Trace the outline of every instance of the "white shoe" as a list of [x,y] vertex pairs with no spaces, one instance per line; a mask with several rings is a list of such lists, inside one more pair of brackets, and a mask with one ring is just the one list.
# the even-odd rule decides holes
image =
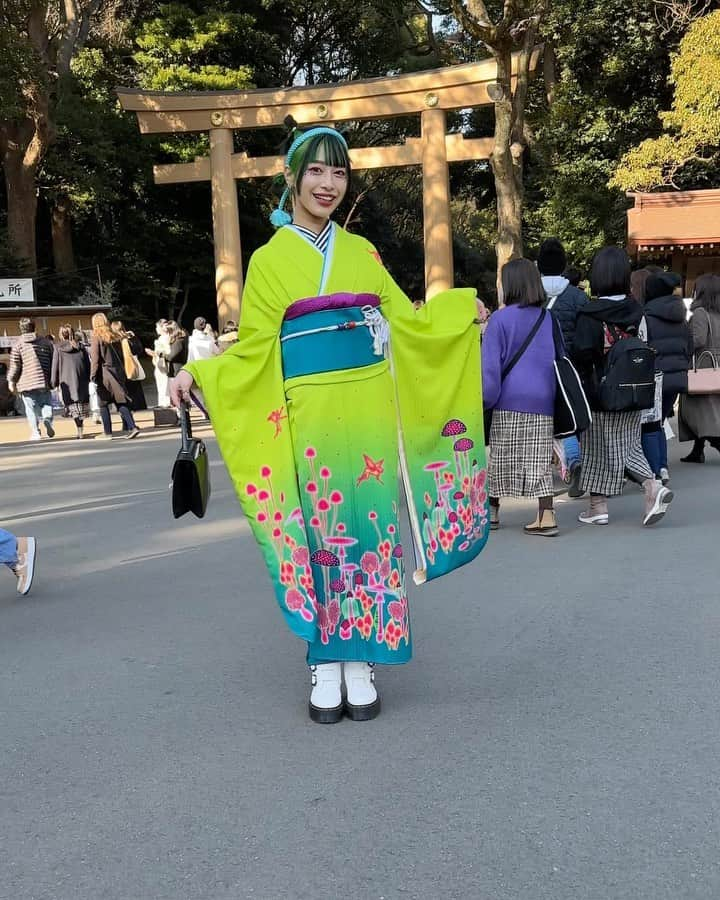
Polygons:
[[335,662],[310,666],[312,689],[309,704],[309,710],[310,718],[315,722],[323,724],[337,723],[343,716],[343,706],[341,688],[341,663]]
[[41,434],[38,431],[37,433],[33,433],[30,437],[30,441],[38,441],[42,440]]
[[353,721],[366,721],[374,718],[379,714],[381,705],[374,683],[374,665],[366,662],[345,662],[344,667],[344,675],[346,690],[346,696],[345,711]]
[[608,513],[598,512],[600,513],[594,513],[591,508],[578,515],[578,520],[581,524],[590,525],[608,525],[609,521],[609,517]]
[[648,527],[652,526],[659,522],[664,516],[670,504],[674,498],[674,494],[669,488],[663,487],[660,483],[655,482],[656,487],[646,496],[646,513],[643,520],[643,526]]
[[660,469],[660,479],[664,487],[669,483],[670,479],[670,474],[667,468],[664,467]]

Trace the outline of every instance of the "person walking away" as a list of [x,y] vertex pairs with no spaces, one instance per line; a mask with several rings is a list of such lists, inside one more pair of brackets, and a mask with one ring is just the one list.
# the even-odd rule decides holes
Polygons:
[[526,534],[552,537],[558,534],[553,502],[552,456],[553,452],[553,420],[556,383],[554,366],[555,352],[552,317],[543,307],[547,299],[537,269],[528,259],[516,259],[503,266],[501,277],[505,306],[491,316],[482,340],[482,377],[484,406],[493,411],[489,440],[490,454],[488,476],[492,529],[499,527],[500,497],[530,497],[539,500],[536,519],[524,527]]
[[131,439],[136,438],[140,432],[130,409],[120,336],[110,328],[107,318],[104,313],[96,313],[91,319],[93,331],[91,341],[91,378],[97,386],[97,393],[103,427],[103,434],[97,437],[108,440],[112,439],[112,426],[109,405],[114,403],[127,431],[126,438]]
[[144,369],[140,368],[140,378],[130,378],[128,374],[128,361],[133,362],[132,358],[135,357],[140,365],[140,361],[146,356],[142,341],[137,337],[133,331],[126,330],[121,320],[113,320],[110,326],[113,331],[120,335],[126,376],[126,384],[130,407],[133,413],[147,409],[147,403],[143,386]]
[[166,323],[166,327],[169,344],[169,351],[167,356],[168,370],[169,378],[174,378],[188,361],[188,337],[186,332],[175,321],[171,320]]
[[[477,321],[484,315],[472,289],[444,290],[417,311],[383,266],[375,248],[363,237],[347,232],[330,218],[346,196],[351,173],[347,143],[336,129],[319,127],[296,133],[286,155],[284,196],[271,218],[278,231],[250,260],[243,296],[239,341],[216,357],[189,363],[172,383],[173,401],[177,406],[197,383],[204,395],[221,452],[269,570],[280,609],[293,632],[306,643],[311,676],[309,715],[314,722],[332,724],[346,715],[354,721],[372,720],[381,710],[374,678],[374,664],[402,664],[410,660],[412,647],[407,584],[408,569],[419,585],[476,558],[486,541],[489,526],[483,444]],[[399,542],[398,456],[411,515],[413,537],[407,548]],[[293,216],[281,208],[292,197]]]
[[219,354],[217,343],[212,334],[207,331],[207,323],[205,317],[197,317],[194,321],[193,330],[188,340],[187,362],[193,362],[197,360],[208,359]]
[[167,319],[161,319],[156,322],[156,339],[152,350],[146,348],[145,353],[152,359],[157,395],[157,406],[161,408],[169,408],[171,405],[169,391],[169,371],[168,358],[170,354],[170,344],[167,329]]
[[[642,317],[642,307],[629,296],[630,262],[624,251],[613,246],[600,249],[593,259],[590,283],[594,299],[585,306],[578,316],[572,357],[582,381],[593,415],[592,424],[580,437],[583,461],[580,488],[590,493],[590,507],[577,517],[583,525],[606,525],[609,521],[607,497],[622,494],[625,473],[643,486],[645,497],[644,527],[654,525],[663,518],[674,495],[656,479],[641,448],[641,407],[635,408],[633,398],[638,395],[637,388],[629,387],[630,398],[624,409],[612,411],[604,408],[600,385],[610,375],[608,364],[626,356],[642,361],[643,393],[641,402],[647,407],[652,405],[655,362],[647,347],[641,344],[638,352],[623,355],[622,351],[636,345],[622,342],[636,337]],[[648,390],[651,400],[645,403]],[[609,353],[617,345],[615,353]]]
[[37,556],[37,543],[35,537],[17,537],[4,529],[0,529],[0,563],[8,567],[16,577],[17,585],[17,592],[23,596],[28,594],[32,586]]
[[90,415],[89,393],[90,377],[90,359],[85,349],[76,342],[71,325],[65,324],[59,328],[59,341],[54,348],[51,382],[52,387],[59,390],[66,416],[73,418],[76,426],[76,438],[83,439],[84,420]]
[[42,420],[49,439],[54,437],[52,398],[50,386],[52,373],[53,344],[45,339],[37,336],[35,322],[27,317],[19,320],[20,337],[11,350],[8,384],[11,390],[17,390],[21,395],[30,431],[30,440],[37,441],[41,440],[39,424]]
[[670,479],[664,422],[673,415],[674,407],[679,395],[687,392],[688,377],[687,372],[691,362],[693,346],[691,332],[686,320],[686,309],[682,299],[674,293],[680,283],[680,277],[670,272],[650,273],[645,283],[645,297],[644,314],[638,334],[656,353],[656,367],[663,375],[661,421],[642,424],[642,445],[644,453],[656,477],[666,485]]
[[[695,363],[699,369],[720,364],[720,274],[705,274],[698,278],[695,285],[694,298],[691,308],[692,316],[690,323],[694,348]],[[688,463],[705,463],[704,447],[707,441],[716,450],[720,452],[720,395],[695,395],[683,394],[681,398],[678,424],[680,442],[694,440],[693,450],[680,461]]]
[[[194,321],[193,331],[188,340],[188,353],[187,362],[193,362],[199,360],[212,358],[221,352],[211,328],[204,317],[197,317]],[[193,401],[207,419],[207,411],[204,406],[202,397],[194,394]]]
[[[571,354],[574,341],[578,313],[588,304],[588,298],[585,292],[570,283],[569,279],[563,274],[567,267],[567,259],[563,244],[556,238],[552,237],[544,240],[539,249],[537,266],[547,298],[545,308],[551,312],[560,326],[567,354]],[[575,498],[582,496],[580,488],[581,464],[581,456],[579,439],[575,434],[562,439],[567,464],[568,496]]]

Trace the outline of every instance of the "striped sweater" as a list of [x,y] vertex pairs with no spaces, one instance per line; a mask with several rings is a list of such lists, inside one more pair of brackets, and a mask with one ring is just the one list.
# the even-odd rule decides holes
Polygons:
[[50,341],[38,337],[33,333],[22,334],[11,350],[10,367],[7,377],[8,383],[14,383],[19,393],[37,390],[49,390],[54,349]]

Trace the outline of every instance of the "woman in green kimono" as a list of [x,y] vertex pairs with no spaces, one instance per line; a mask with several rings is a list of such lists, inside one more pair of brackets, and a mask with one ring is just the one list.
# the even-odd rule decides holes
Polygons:
[[[398,461],[409,514],[414,580],[419,584],[449,572],[476,557],[487,539],[489,525],[480,381],[478,315],[485,312],[471,289],[445,291],[417,310],[385,270],[374,247],[362,237],[348,233],[329,218],[346,195],[351,169],[345,139],[332,128],[318,127],[298,135],[287,152],[285,172],[287,188],[272,220],[278,233],[251,257],[244,290],[238,342],[218,358],[188,363],[170,387],[175,405],[188,397],[194,382],[202,391],[221,451],[245,514],[262,549],[280,607],[292,631],[307,642],[312,685],[309,716],[316,722],[336,722],[345,714],[356,721],[376,717],[381,706],[374,683],[373,665],[406,663],[412,655],[406,579],[407,549],[400,541]],[[454,615],[450,602],[438,604],[435,615]],[[282,208],[292,198],[293,218]],[[344,673],[346,701],[340,689]]]

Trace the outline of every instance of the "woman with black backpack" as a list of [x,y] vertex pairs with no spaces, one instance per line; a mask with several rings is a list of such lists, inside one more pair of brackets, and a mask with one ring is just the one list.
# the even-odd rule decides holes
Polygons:
[[655,386],[655,353],[636,336],[644,311],[629,295],[630,281],[630,261],[622,249],[610,246],[602,249],[594,256],[590,280],[593,299],[578,315],[572,358],[580,375],[594,417],[590,427],[581,437],[583,464],[580,487],[590,493],[590,507],[577,518],[584,525],[606,525],[609,521],[607,498],[622,493],[625,475],[642,485],[645,493],[644,527],[654,525],[662,519],[674,495],[655,478],[642,449],[641,438],[641,410],[653,406]]

